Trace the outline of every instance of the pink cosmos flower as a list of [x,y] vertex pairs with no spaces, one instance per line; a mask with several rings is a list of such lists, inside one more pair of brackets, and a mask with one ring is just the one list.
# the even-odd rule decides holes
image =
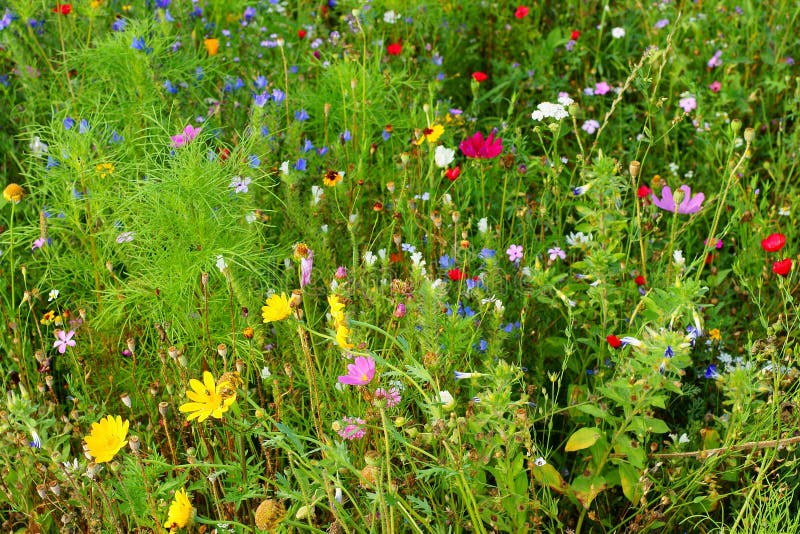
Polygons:
[[496,157],[502,152],[502,138],[494,138],[494,131],[489,134],[488,138],[484,139],[482,132],[477,132],[470,138],[461,142],[459,146],[461,150],[468,158],[489,159]]
[[199,133],[201,129],[199,128],[195,128],[191,125],[187,125],[184,129],[183,132],[171,137],[173,147],[178,148],[182,147],[186,145],[196,137]]
[[56,333],[57,340],[54,342],[53,347],[56,348],[57,346],[59,354],[64,354],[68,346],[73,347],[77,344],[72,338],[75,332],[71,331],[65,333],[63,330],[57,330]]
[[698,212],[701,207],[705,197],[703,193],[699,193],[693,196],[691,194],[691,190],[689,186],[684,184],[679,188],[684,194],[682,201],[676,206],[672,191],[669,186],[665,186],[662,190],[662,198],[660,199],[653,194],[652,198],[654,205],[664,210],[680,214],[690,214]]
[[520,245],[513,244],[509,246],[506,252],[511,262],[517,261],[523,259],[523,247]]
[[375,361],[370,357],[357,357],[354,364],[348,364],[348,374],[339,376],[338,380],[340,384],[360,386],[369,384],[375,375]]

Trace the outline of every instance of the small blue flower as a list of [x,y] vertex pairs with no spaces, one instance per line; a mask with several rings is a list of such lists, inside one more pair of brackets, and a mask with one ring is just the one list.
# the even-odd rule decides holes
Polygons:
[[165,90],[169,93],[173,94],[177,94],[178,92],[178,88],[173,85],[169,80],[165,80],[163,85],[164,85]]
[[60,164],[59,160],[56,159],[51,156],[48,155],[48,160],[46,166],[47,169],[53,168],[59,166]]
[[272,90],[272,94],[273,102],[276,104],[282,103],[285,98],[285,93],[279,89],[276,88]]
[[134,37],[132,41],[131,48],[140,51],[142,51],[148,54],[152,51],[152,48],[146,46],[145,41],[143,37],[139,36],[140,37]]
[[494,257],[496,253],[496,251],[492,249],[487,248],[483,248],[479,253],[479,257],[483,259],[489,259]]
[[111,144],[118,144],[120,143],[125,139],[117,133],[115,129],[112,133],[110,141]]
[[314,149],[315,148],[313,144],[309,139],[305,139],[305,140],[301,148],[302,152],[308,152]]
[[388,141],[391,137],[391,133],[385,129],[384,130],[382,133],[382,138],[384,141]]
[[269,93],[265,92],[262,93],[254,95],[254,105],[257,107],[263,107],[270,98],[270,97]]
[[254,168],[258,168],[259,167],[261,163],[260,159],[257,155],[253,154],[249,155],[249,165]]
[[668,345],[665,351],[664,355],[666,358],[670,358],[674,356],[674,353],[672,348],[671,345]]
[[704,375],[704,378],[709,379],[716,379],[720,377],[720,376],[715,365],[714,364],[710,364],[707,368]]
[[266,88],[268,81],[263,75],[259,75],[254,81],[254,85],[256,89],[262,90]]
[[300,110],[295,112],[294,116],[297,121],[302,122],[309,119],[309,115],[304,108]]
[[66,130],[69,130],[74,126],[75,122],[71,117],[66,117],[63,121],[63,125]]
[[260,131],[261,136],[263,137],[267,137],[269,135],[269,131],[268,127],[264,125],[265,126],[261,126]]
[[88,132],[90,130],[90,126],[87,120],[86,119],[82,119],[79,124],[79,132],[80,134],[84,134]]
[[117,18],[114,22],[111,27],[113,32],[123,32],[125,29],[128,23],[127,19],[121,18]]
[[449,257],[449,255],[445,254],[439,258],[439,264],[440,268],[446,270],[450,269],[455,266],[455,260]]
[[488,348],[488,343],[485,339],[481,339],[476,346],[476,349],[480,352],[486,352]]
[[351,140],[352,139],[351,132],[347,128],[340,136],[340,140],[343,144],[344,143]]
[[307,166],[307,161],[303,158],[299,158],[296,164],[295,165],[295,169],[299,171],[305,171]]
[[416,248],[412,244],[406,243],[402,243],[401,247],[402,251],[407,252],[413,253],[416,252]]

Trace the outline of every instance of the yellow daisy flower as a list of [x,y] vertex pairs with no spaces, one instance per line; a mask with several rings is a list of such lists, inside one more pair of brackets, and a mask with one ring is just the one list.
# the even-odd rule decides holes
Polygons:
[[422,135],[417,141],[417,145],[421,145],[425,140],[429,143],[435,143],[440,137],[444,131],[444,127],[439,124],[434,124],[434,125],[427,127],[423,130]]
[[126,438],[129,425],[129,421],[124,420],[119,416],[107,416],[98,422],[92,424],[90,435],[86,436],[85,440],[89,454],[91,454],[96,464],[110,462],[116,453],[128,443]]
[[328,301],[330,308],[330,313],[336,327],[340,324],[344,323],[345,319],[344,311],[345,305],[342,303],[337,295],[328,295]]
[[348,337],[350,333],[350,329],[343,324],[338,324],[336,331],[336,342],[341,348],[346,350],[354,347],[354,345],[348,342]]
[[167,520],[163,526],[171,531],[178,528],[182,528],[188,525],[193,521],[195,514],[195,509],[192,505],[186,492],[185,488],[182,488],[175,493],[174,498],[170,506]]
[[115,169],[114,165],[111,163],[101,163],[96,166],[96,171],[100,177],[100,178],[104,178],[114,173]]
[[203,374],[203,383],[193,378],[189,383],[192,391],[187,391],[186,396],[193,402],[187,402],[179,407],[179,411],[184,413],[191,412],[187,417],[187,421],[197,418],[199,423],[205,421],[209,416],[220,419],[236,399],[235,391],[232,395],[226,396],[221,395],[223,391],[230,391],[231,387],[230,382],[222,382],[216,385],[213,375],[206,370]]
[[275,321],[280,321],[290,316],[292,312],[289,299],[284,292],[279,295],[275,294],[266,300],[266,306],[262,306],[262,312],[263,322],[267,323]]
[[15,183],[11,183],[3,190],[3,195],[6,201],[10,202],[19,203],[23,198],[25,194],[24,189],[19,185]]
[[344,174],[343,172],[338,172],[333,170],[329,170],[323,177],[323,183],[325,186],[332,187],[341,181],[342,181]]
[[721,341],[721,333],[719,329],[715,328],[709,330],[708,334],[709,338],[713,340],[718,342]]

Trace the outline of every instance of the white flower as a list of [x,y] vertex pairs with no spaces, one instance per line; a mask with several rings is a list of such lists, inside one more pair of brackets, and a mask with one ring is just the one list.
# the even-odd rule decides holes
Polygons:
[[280,166],[280,170],[283,175],[288,175],[289,173],[289,164],[290,162],[288,160],[283,162]]
[[423,269],[427,263],[423,260],[423,256],[422,252],[416,251],[411,256],[411,260],[414,268],[419,269]]
[[673,259],[676,265],[682,268],[685,264],[685,258],[683,257],[682,250],[679,249],[674,251],[673,255]]
[[395,24],[402,16],[396,13],[392,10],[388,10],[383,14],[383,19],[386,24]]
[[52,289],[49,293],[48,298],[48,302],[50,302],[58,298],[59,294],[60,293],[58,289]]
[[260,375],[263,381],[267,379],[271,376],[271,372],[267,366],[265,366],[261,369],[260,374]]
[[79,468],[78,458],[75,458],[71,461],[73,462],[67,461],[62,462],[62,465],[65,471],[68,473],[76,472]]
[[378,257],[382,260],[380,261],[385,261],[386,259],[386,255],[387,253],[385,248],[383,248],[378,250]]
[[331,292],[335,292],[338,287],[339,284],[338,284],[337,280],[333,279],[330,284],[330,290]]
[[539,457],[535,459],[534,463],[537,467],[541,467],[547,464],[546,460],[542,457]]
[[321,225],[320,229],[322,233],[327,233],[329,228],[327,224],[322,224],[324,225]]
[[619,39],[625,36],[626,32],[624,28],[620,27],[616,27],[611,30],[611,34],[614,39]]
[[587,244],[593,240],[593,236],[590,234],[585,234],[582,232],[573,232],[564,238],[570,247],[582,246],[581,245]]
[[48,153],[48,147],[45,143],[41,142],[39,137],[35,136],[33,140],[29,145],[30,149],[35,156]]
[[569,115],[563,104],[555,104],[548,102],[544,102],[537,105],[537,110],[532,113],[532,119],[539,121],[543,120],[546,118],[551,118],[556,120],[560,120],[568,117]]
[[558,99],[558,103],[565,107],[565,108],[569,106],[574,103],[574,101],[569,95],[565,93],[560,93]]
[[455,150],[453,149],[447,148],[439,144],[435,149],[434,158],[436,166],[440,168],[445,168],[449,166],[453,161],[455,156]]
[[377,261],[377,257],[372,253],[373,252],[368,250],[364,253],[363,258],[364,262],[367,267],[372,267],[375,263]]
[[447,410],[452,410],[455,406],[455,400],[452,395],[448,390],[442,390],[439,394],[439,404],[443,405],[442,407]]
[[254,223],[257,219],[257,215],[253,212],[251,210],[245,217],[246,223],[250,224]]
[[353,226],[356,222],[358,215],[354,213],[351,213],[348,219],[348,223]]
[[445,206],[449,206],[452,205],[452,197],[449,193],[445,193],[442,198],[442,202]]
[[778,211],[778,215],[781,216],[787,217],[791,215],[790,208],[787,206],[782,206]]
[[486,217],[482,218],[478,221],[478,231],[483,234],[487,233],[488,229],[488,221]]
[[229,268],[228,267],[227,263],[222,255],[217,255],[216,258],[216,262],[215,264],[221,273],[224,273],[225,269]]
[[321,187],[316,185],[312,185],[311,189],[312,197],[312,205],[317,205],[320,201],[324,195],[324,191]]

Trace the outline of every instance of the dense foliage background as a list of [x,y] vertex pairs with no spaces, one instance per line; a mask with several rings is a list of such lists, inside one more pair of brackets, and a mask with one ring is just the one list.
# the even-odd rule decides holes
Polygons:
[[4,532],[318,531],[343,532],[755,532],[797,532],[797,328],[796,210],[798,81],[798,12],[793,2],[559,2],[524,5],[494,2],[156,0],[147,2],[10,0],[0,8],[0,171],[4,178],[0,242],[1,378],[6,394],[0,413],[0,519]]

